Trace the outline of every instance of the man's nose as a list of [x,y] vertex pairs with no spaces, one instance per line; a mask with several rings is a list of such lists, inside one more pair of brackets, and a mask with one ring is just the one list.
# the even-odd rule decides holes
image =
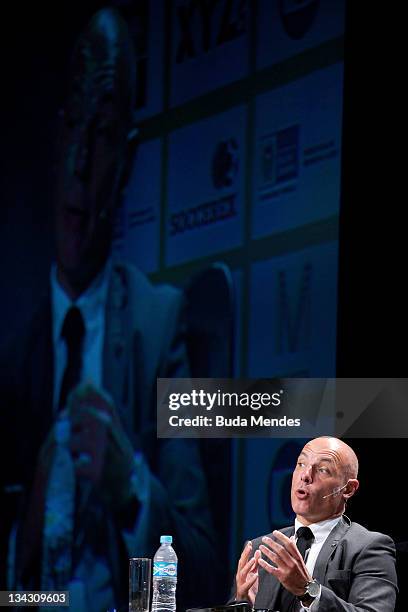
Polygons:
[[313,471],[312,466],[306,466],[301,476],[302,480],[306,483],[311,483],[313,479]]

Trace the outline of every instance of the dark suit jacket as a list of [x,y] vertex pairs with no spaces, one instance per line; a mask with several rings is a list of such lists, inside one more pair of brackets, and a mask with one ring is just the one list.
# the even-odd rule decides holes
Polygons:
[[[343,517],[327,538],[317,558],[313,575],[322,586],[321,597],[317,612],[390,612],[394,611],[397,589],[395,562],[395,547],[391,538],[380,533],[369,531],[357,523],[350,523]],[[260,567],[258,592],[254,608],[275,609],[280,582],[273,576]],[[294,526],[279,530],[290,538],[294,533]],[[262,542],[262,536],[253,541],[253,551],[257,549]]]
[[[194,603],[197,592],[209,587],[201,571],[202,563],[214,564],[211,521],[208,509],[205,479],[201,467],[199,449],[195,440],[156,440],[156,377],[178,377],[188,375],[183,334],[181,293],[170,286],[154,287],[137,269],[122,263],[115,263],[112,271],[106,307],[106,322],[103,361],[103,386],[112,395],[124,426],[135,448],[142,451],[149,464],[151,495],[147,522],[144,527],[141,541],[135,541],[133,550],[127,550],[123,542],[122,558],[126,561],[128,555],[152,557],[159,545],[159,536],[164,533],[173,533],[180,569],[187,569],[189,577],[181,575],[178,593],[186,605]],[[50,297],[46,296],[38,311],[20,339],[9,348],[0,364],[0,428],[2,460],[1,486],[22,483],[28,495],[32,483],[39,451],[53,423],[53,354],[51,308]],[[130,516],[110,516],[119,536],[130,531],[138,512],[137,507]],[[121,575],[113,578],[126,584],[126,570],[122,568]]]

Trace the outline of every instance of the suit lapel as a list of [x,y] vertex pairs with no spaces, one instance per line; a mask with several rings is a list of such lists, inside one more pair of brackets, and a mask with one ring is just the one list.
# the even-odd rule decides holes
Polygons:
[[161,337],[151,322],[157,322],[157,309],[161,307],[160,301],[153,299],[154,295],[147,280],[138,271],[117,262],[113,264],[107,299],[103,365],[103,383],[106,390],[113,396],[123,423],[136,448],[140,446],[140,439],[133,433],[143,429],[149,418],[151,407],[149,399],[151,395],[150,383],[154,379],[160,347],[155,336]]
[[313,576],[319,583],[323,583],[324,581],[328,563],[330,558],[336,549],[339,542],[344,536],[350,527],[343,517],[340,520],[330,533],[323,545],[316,560]]
[[[149,328],[149,321],[154,320],[153,306],[147,281],[134,270],[130,270],[117,261],[113,266],[109,286],[106,309],[106,317],[103,362],[103,386],[112,396],[118,409],[122,421],[131,439],[134,431],[139,431],[144,417],[140,412],[140,406],[150,409],[145,397],[151,393],[146,383],[149,379],[146,373],[147,363],[155,363],[148,351],[153,343],[155,329]],[[135,446],[139,446],[139,441],[135,436],[133,442]]]

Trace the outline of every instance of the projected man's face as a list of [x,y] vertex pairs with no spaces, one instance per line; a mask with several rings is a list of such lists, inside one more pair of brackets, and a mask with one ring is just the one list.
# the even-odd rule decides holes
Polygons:
[[60,279],[73,298],[79,295],[89,284],[102,267],[108,255],[111,243],[114,212],[118,199],[125,154],[129,117],[129,103],[128,92],[120,76],[120,66],[117,55],[116,32],[110,32],[106,18],[102,24],[96,20],[80,41],[75,53],[67,103],[64,110],[61,147],[57,180],[56,211],[57,262]]

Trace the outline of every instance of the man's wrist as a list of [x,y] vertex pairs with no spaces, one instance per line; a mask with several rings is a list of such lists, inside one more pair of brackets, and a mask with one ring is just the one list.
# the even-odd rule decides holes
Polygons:
[[321,592],[321,585],[314,579],[310,581],[305,585],[305,594],[298,596],[298,598],[302,605],[307,607],[311,606],[314,601],[320,596]]

